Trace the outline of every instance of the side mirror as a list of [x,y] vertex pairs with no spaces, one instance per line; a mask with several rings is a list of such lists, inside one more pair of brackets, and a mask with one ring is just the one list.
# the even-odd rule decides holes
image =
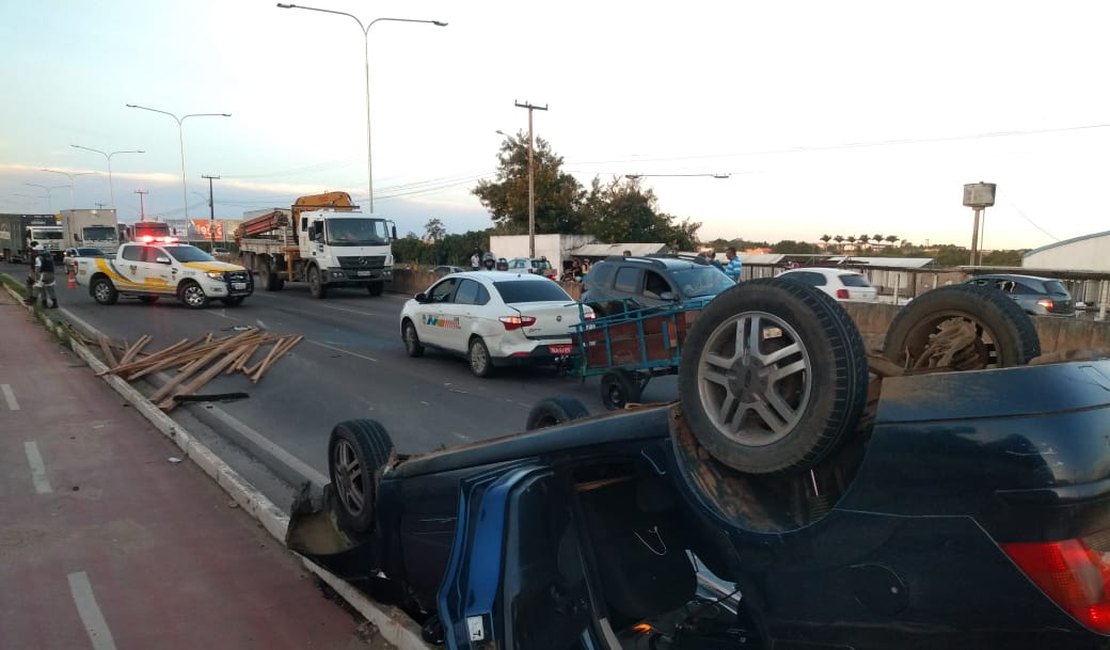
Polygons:
[[397,238],[397,232],[396,227],[394,224],[391,228],[391,239],[396,240]]
[[77,242],[83,241],[81,235],[77,233],[75,233],[74,236],[75,241],[79,241]]
[[425,293],[419,293],[414,296],[414,299],[419,303],[425,303],[429,300]]
[[158,256],[154,259],[156,263],[169,265],[171,262],[170,258],[166,256]]

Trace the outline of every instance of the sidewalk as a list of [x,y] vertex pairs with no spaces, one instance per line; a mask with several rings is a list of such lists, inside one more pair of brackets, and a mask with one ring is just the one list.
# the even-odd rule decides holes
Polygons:
[[82,360],[56,342],[7,291],[0,291],[0,483],[0,649],[24,650],[141,648],[146,649],[328,649],[385,648],[381,638],[361,627],[355,617],[324,597],[307,571],[192,462],[170,462],[182,452],[91,371]]

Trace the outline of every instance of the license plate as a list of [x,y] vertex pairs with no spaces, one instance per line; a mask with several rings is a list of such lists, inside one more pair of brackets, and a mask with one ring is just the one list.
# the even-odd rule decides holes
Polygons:
[[244,290],[247,288],[247,284],[243,282],[236,282],[232,283],[232,290]]
[[570,355],[572,351],[573,347],[571,344],[561,344],[557,345],[549,345],[549,351],[554,355],[559,356],[563,356]]
[[360,277],[368,277],[372,275],[372,271],[358,271],[357,274]]

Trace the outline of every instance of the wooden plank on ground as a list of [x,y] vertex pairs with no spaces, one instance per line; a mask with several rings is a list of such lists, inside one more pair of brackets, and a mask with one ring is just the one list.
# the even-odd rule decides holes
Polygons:
[[109,368],[113,368],[118,365],[114,354],[112,351],[110,343],[106,337],[102,334],[98,336],[99,345],[104,355],[106,364]]
[[256,334],[257,330],[253,329],[244,332],[239,335],[226,340],[192,365],[189,372],[180,372],[158,389],[150,398],[150,402],[157,402],[169,394],[175,388],[190,377],[198,370],[220,355],[225,353],[239,345],[242,339],[251,337]]
[[138,339],[138,341],[127,349],[117,365],[122,366],[128,363],[139,354],[139,353],[152,339],[152,337],[148,335],[144,335]]
[[271,355],[269,359],[263,363],[262,367],[258,369],[251,379],[253,383],[257,383],[269,368],[271,366],[285,354],[303,339],[303,336],[292,337],[286,344],[280,346],[275,343],[276,354]]
[[97,373],[98,376],[109,374],[116,374],[127,373],[133,370],[142,368],[163,358],[172,354],[189,343],[189,339],[182,339],[181,341],[159,351],[155,352],[140,360],[130,362],[127,366],[122,365]]
[[[225,370],[227,366],[235,364],[247,351],[246,347],[234,347],[220,361],[207,369],[183,387],[175,394],[179,396],[190,395]],[[157,405],[161,410],[168,412],[174,409],[177,403],[174,399],[168,398]],[[152,397],[151,402],[156,400]]]

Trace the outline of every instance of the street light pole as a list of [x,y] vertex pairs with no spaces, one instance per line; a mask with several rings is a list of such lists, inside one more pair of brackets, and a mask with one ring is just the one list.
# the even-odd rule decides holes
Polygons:
[[173,113],[166,111],[133,104],[126,104],[127,107],[140,109],[163,114],[171,117],[177,122],[179,133],[179,141],[181,166],[183,197],[183,207],[185,214],[185,218],[188,219],[188,207],[184,149],[183,140],[183,122],[190,117],[202,117],[206,116],[219,117],[231,117],[230,113],[207,113],[187,114],[179,118]]
[[370,89],[369,57],[368,50],[369,43],[368,34],[370,29],[375,23],[388,21],[393,22],[418,23],[430,24],[444,28],[448,24],[442,21],[386,17],[374,19],[364,26],[361,20],[352,14],[340,11],[293,4],[277,3],[277,8],[290,9],[301,9],[350,17],[359,25],[364,37],[365,102],[366,106],[367,173],[368,179],[368,193],[369,213],[374,213],[374,200],[372,166]]
[[210,253],[214,253],[215,243],[214,211],[213,190],[213,180],[217,180],[221,178],[219,176],[202,175],[202,178],[209,180],[209,193],[208,202],[210,209],[210,222],[209,226],[210,242]]
[[43,168],[40,171],[65,175],[69,180],[70,196],[71,202],[70,200],[71,209],[75,208],[74,195],[74,176],[93,174],[95,172],[85,172],[71,173],[58,170],[54,170]]
[[[60,185],[50,186],[39,184],[26,182],[25,185],[36,187],[46,190],[48,203],[48,212],[53,213],[52,202],[52,190],[64,187],[68,185]],[[73,187],[70,184],[69,187]]]
[[526,108],[528,112],[528,131],[529,135],[528,148],[528,167],[529,211],[529,258],[535,258],[535,215],[534,182],[533,141],[533,110],[539,110],[548,111],[548,106],[535,106],[526,101],[523,103],[515,102],[516,107]]
[[114,190],[111,163],[111,157],[117,154],[145,154],[145,150],[128,150],[114,151],[109,153],[96,149],[71,143],[72,147],[101,154],[106,158],[107,164],[111,206],[114,210],[115,206],[114,197]]

